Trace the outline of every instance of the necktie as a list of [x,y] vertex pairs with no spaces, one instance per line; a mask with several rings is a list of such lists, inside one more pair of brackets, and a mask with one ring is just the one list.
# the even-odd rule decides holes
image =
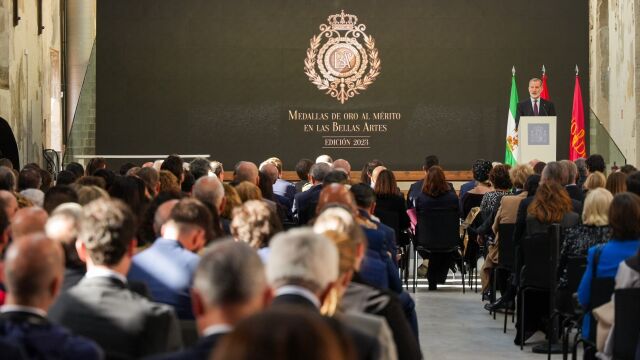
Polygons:
[[534,115],[537,116],[539,115],[539,110],[537,102],[537,98],[535,101],[534,99],[534,105],[533,109],[534,111]]

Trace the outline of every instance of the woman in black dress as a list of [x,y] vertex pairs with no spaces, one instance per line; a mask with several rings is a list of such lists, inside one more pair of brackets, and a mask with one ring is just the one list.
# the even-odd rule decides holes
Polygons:
[[378,176],[375,186],[374,191],[376,195],[376,203],[374,215],[379,218],[382,223],[394,229],[396,236],[396,244],[402,246],[407,245],[408,240],[405,231],[410,225],[410,220],[407,214],[406,204],[403,195],[398,189],[395,177],[392,171],[388,170],[383,170]]

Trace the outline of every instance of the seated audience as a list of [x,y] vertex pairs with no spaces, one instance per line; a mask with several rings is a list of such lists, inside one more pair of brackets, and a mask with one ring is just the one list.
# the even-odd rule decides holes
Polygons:
[[82,207],[74,203],[67,203],[59,206],[52,212],[46,224],[45,229],[47,236],[51,239],[61,244],[64,252],[65,262],[64,280],[62,284],[62,291],[65,291],[74,286],[84,277],[86,270],[86,264],[80,259],[76,250],[76,243],[80,218],[82,213]]
[[16,197],[12,192],[5,190],[0,190],[0,200],[2,200],[4,205],[3,209],[9,220],[10,223],[15,216],[16,212],[18,211],[19,207],[18,201]]
[[[330,314],[329,310],[335,305],[332,295],[335,291],[334,287],[338,277],[338,252],[334,244],[328,239],[321,235],[314,234],[312,230],[304,229],[293,229],[275,236],[271,242],[271,252],[266,267],[266,275],[269,283],[274,290],[274,296],[272,308],[281,309],[299,308],[310,314],[317,315],[321,313]],[[377,340],[349,326],[349,324],[330,322],[338,329],[344,329],[346,335],[345,342],[352,341],[356,349],[357,359],[380,359],[380,349]]]
[[81,218],[78,239],[78,254],[87,265],[87,274],[78,284],[60,295],[50,312],[50,316],[53,321],[67,327],[75,333],[91,338],[103,348],[109,358],[138,358],[153,354],[177,350],[182,344],[178,322],[174,312],[169,306],[152,302],[126,288],[126,278],[136,245],[134,217],[130,210],[121,201],[100,199],[85,206]]
[[64,203],[78,203],[78,198],[77,193],[71,187],[59,185],[56,185],[47,191],[44,197],[44,202],[43,207],[46,212],[50,214],[54,211],[57,206]]
[[159,192],[181,192],[181,187],[177,177],[174,174],[167,170],[159,170]]
[[152,167],[145,167],[138,170],[134,175],[138,177],[145,183],[146,190],[148,197],[154,197],[158,194],[160,190],[159,173]]
[[295,185],[283,179],[282,178],[283,164],[281,160],[277,157],[273,157],[265,160],[277,167],[277,177],[275,182],[273,185],[273,191],[275,195],[282,196],[288,199],[289,203],[292,204],[296,193],[296,189]]
[[[461,192],[459,203],[462,218],[469,221],[469,226],[467,231],[468,239],[464,249],[465,261],[471,264],[475,264],[478,257],[479,247],[477,238],[478,236],[474,229],[482,223],[482,216],[479,216],[479,210],[484,194],[494,190],[489,180],[489,174],[492,169],[491,162],[483,159],[475,160],[472,169],[474,187],[463,193]],[[426,274],[426,264],[423,263],[418,269],[418,275],[424,277]],[[472,213],[473,208],[478,208]]]
[[105,159],[101,157],[97,157],[90,159],[86,167],[84,175],[89,176],[93,176],[95,172],[96,171],[100,169],[105,169],[107,168],[107,164]]
[[350,182],[351,169],[351,165],[347,160],[343,159],[338,159],[333,161],[333,169],[341,171],[345,173],[349,179],[349,184]]
[[38,169],[25,167],[24,169],[19,172],[18,181],[18,191],[23,191],[29,189],[39,189],[42,183],[41,175]]
[[94,171],[92,176],[94,177],[103,179],[105,183],[105,190],[109,191],[114,183],[117,177],[121,177],[122,176],[117,176],[116,173],[109,169],[105,168],[101,168]]
[[61,170],[56,177],[56,185],[70,185],[74,183],[77,179],[75,174],[68,170]]
[[262,201],[263,199],[262,192],[258,186],[248,181],[243,181],[235,185],[235,189],[242,203],[252,200],[258,200]]
[[259,183],[259,169],[254,163],[246,161],[241,161],[234,167],[234,178],[231,184],[235,186],[245,181],[258,186]]
[[588,171],[588,174],[593,174],[591,173],[599,172],[603,174],[606,170],[606,165],[604,159],[601,155],[597,154],[591,154],[585,161],[586,166]]
[[204,158],[196,158],[191,161],[189,165],[190,165],[189,170],[195,181],[196,181],[202,177],[207,176],[213,176],[214,174],[211,168],[211,162]]
[[313,164],[314,164],[312,160],[308,159],[300,159],[294,168],[299,179],[300,180],[295,183],[296,193],[299,193],[308,190],[311,186],[311,185],[308,179],[310,170]]
[[578,173],[576,183],[579,189],[583,189],[583,185],[588,175],[588,171],[585,158],[579,158],[574,161],[574,162],[577,168]]
[[16,191],[16,178],[13,172],[10,168],[4,167],[0,167],[0,190],[4,190],[12,192]]
[[229,231],[229,221],[221,218],[219,214],[224,210],[226,202],[224,187],[217,177],[213,176],[203,176],[198,179],[192,189],[192,196],[202,202],[209,210],[212,216],[212,224],[213,238],[221,237]]
[[270,303],[272,296],[271,290],[267,285],[264,267],[260,259],[248,245],[230,240],[223,240],[212,245],[205,251],[195,273],[191,294],[195,317],[201,338],[194,346],[183,351],[158,357],[153,359],[172,360],[184,359],[193,360],[207,360],[211,358],[210,354],[214,351],[225,337],[240,323],[246,318],[261,311]]
[[[421,194],[417,197],[415,206],[419,222],[421,217],[429,216],[429,212],[434,210],[451,209],[459,212],[459,201],[455,192],[449,185],[446,180],[445,175],[441,167],[437,166],[433,166],[427,172],[423,185]],[[420,250],[420,256],[424,259],[429,259],[428,267],[425,272],[428,280],[430,290],[436,290],[438,283],[444,283],[448,272],[454,261],[452,254],[447,253],[437,254],[428,254]],[[425,267],[424,263],[420,265]]]
[[566,183],[565,187],[570,197],[575,200],[580,202],[584,202],[584,193],[581,187],[578,187],[577,183],[578,177],[578,169],[575,163],[571,161],[567,160],[563,160],[558,163],[563,166],[565,171],[567,175]]
[[83,206],[99,198],[108,199],[109,195],[103,188],[96,186],[91,185],[87,186],[76,184],[75,189],[78,196],[78,203]]
[[606,185],[606,179],[603,173],[599,172],[594,172],[589,175],[586,180],[583,186],[584,188],[585,193],[588,193],[588,191],[598,188],[604,188]]
[[618,193],[627,191],[626,181],[628,175],[623,172],[613,172],[608,176],[605,187],[614,195]]
[[[63,254],[57,243],[49,239],[43,233],[38,233],[16,238],[13,244],[8,248],[4,265],[5,282],[7,289],[6,303],[0,309],[0,339],[19,346],[29,359],[103,359],[103,354],[97,344],[88,339],[73,335],[65,328],[50,321],[46,314],[59,292],[63,281]],[[0,357],[5,357],[4,352]]]
[[[539,236],[547,236],[549,227],[555,223],[559,223],[565,229],[579,223],[579,215],[573,211],[572,200],[560,181],[552,180],[546,172],[553,171],[555,166],[559,171],[562,167],[556,162],[550,162],[543,171],[542,181],[538,188],[532,201],[526,210],[526,224],[524,236],[530,237]],[[522,298],[518,296],[517,313],[523,315],[526,328],[522,328],[520,317],[516,324],[517,333],[514,342],[520,346],[520,332],[524,331],[524,342],[538,330],[545,330],[546,326],[542,321],[549,316],[548,297],[548,291],[537,291],[527,294],[526,309],[522,305]],[[520,277],[521,286],[525,286],[527,275],[525,266],[522,271]],[[522,259],[526,258],[528,254],[521,252]],[[515,260],[521,265],[523,260]],[[539,251],[547,251],[545,248]],[[527,200],[525,198],[521,205]],[[516,268],[516,272],[521,271]]]
[[173,174],[177,180],[179,187],[184,180],[185,176],[184,162],[180,156],[176,154],[172,154],[167,157],[162,163],[159,170],[166,170]]
[[217,178],[222,182],[226,181],[225,180],[225,174],[222,162],[216,161],[215,160],[210,162],[210,167],[213,174],[217,176]]
[[76,162],[70,162],[72,163],[68,163],[65,167],[65,170],[71,172],[75,175],[75,179],[78,179],[85,175],[85,171],[84,167],[80,164]]
[[305,225],[314,217],[319,196],[322,189],[325,176],[331,171],[331,166],[324,162],[320,162],[313,165],[310,170],[309,177],[309,181],[312,185],[312,187],[306,191],[295,196],[292,208],[293,221],[300,225]]
[[197,254],[211,239],[211,216],[208,210],[200,201],[193,199],[182,199],[175,205],[171,211],[169,219],[161,228],[162,237],[155,240],[151,246],[134,256],[128,274],[128,280],[142,282],[148,286],[154,301],[172,306],[180,319],[193,319],[189,290],[192,284],[193,276],[200,259]]
[[320,163],[324,163],[328,165],[330,165],[333,163],[333,159],[328,155],[321,155],[317,157],[315,162],[316,164]]
[[403,246],[408,244],[408,239],[405,230],[409,229],[410,221],[407,213],[406,204],[402,193],[398,191],[396,180],[392,171],[388,170],[383,170],[378,176],[374,189],[375,195],[375,205],[373,214],[384,224],[390,227],[394,230],[397,244]]
[[78,186],[95,186],[100,188],[104,190],[107,190],[107,184],[104,178],[96,176],[83,176],[77,180],[75,184]]
[[232,216],[233,209],[234,209],[242,204],[242,201],[234,187],[227,183],[223,183],[224,190],[225,196],[225,205],[223,210],[221,213],[221,218],[227,222],[231,220]]
[[[578,290],[578,300],[583,307],[590,310],[592,277],[596,276],[600,278],[615,277],[621,262],[637,253],[640,246],[640,204],[640,197],[632,193],[624,192],[614,196],[609,212],[609,221],[611,228],[611,239],[605,244],[591,247],[588,252],[587,259],[587,266]],[[591,329],[591,314],[589,310],[584,316],[582,330],[582,337],[587,338],[592,338]],[[594,270],[594,259],[598,253],[597,266]]]
[[[425,180],[423,179],[417,181],[411,185],[407,195],[407,208],[414,208],[416,200],[422,192],[423,185]],[[421,169],[425,172],[425,177],[428,171],[431,167],[439,165],[439,160],[437,156],[433,155],[429,155],[425,157],[425,161]],[[463,194],[461,191],[461,197]]]
[[582,223],[572,227],[565,229],[564,238],[561,247],[558,270],[559,277],[558,282],[558,288],[562,289],[566,287],[568,279],[566,265],[569,257],[586,257],[589,248],[599,244],[604,244],[610,239],[611,233],[608,216],[613,196],[609,191],[603,188],[598,188],[588,193],[585,199],[582,216]]
[[347,283],[345,288],[341,289],[341,298],[338,308],[342,313],[363,313],[380,316],[385,319],[392,332],[398,359],[420,359],[421,355],[417,337],[412,332],[410,325],[405,316],[396,294],[386,293],[367,284],[362,284],[358,272],[364,259],[366,248],[366,238],[350,212],[341,206],[335,205],[321,212],[314,224],[314,232],[334,235],[328,235],[336,244],[339,252],[341,276],[345,278],[342,283]]
[[636,167],[630,164],[625,164],[620,168],[620,172],[624,173],[625,175],[629,175],[632,173],[637,171]]
[[361,174],[360,182],[365,184],[366,185],[370,186],[371,184],[371,179],[372,173],[375,168],[379,166],[384,166],[383,162],[377,159],[374,159],[364,165]]
[[271,309],[248,318],[240,323],[217,347],[211,359],[216,360],[243,360],[266,359],[293,360],[303,359],[312,360],[346,360],[354,358],[354,352],[351,346],[346,346],[340,338],[335,333],[335,329],[320,318],[299,309],[286,309]]
[[43,209],[36,207],[26,207],[18,210],[11,221],[11,234],[12,238],[17,238],[26,235],[34,233],[44,232],[46,223],[49,215]]
[[267,263],[269,251],[269,242],[273,236],[282,230],[282,226],[277,216],[264,202],[256,200],[251,200],[234,209],[233,217],[230,227],[231,234],[235,240],[245,242],[255,249],[263,262]]

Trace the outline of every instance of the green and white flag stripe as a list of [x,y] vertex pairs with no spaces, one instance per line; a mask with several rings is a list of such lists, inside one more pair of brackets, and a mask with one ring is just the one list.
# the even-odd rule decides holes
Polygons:
[[506,134],[506,142],[505,159],[504,163],[513,166],[517,165],[518,153],[518,134],[516,126],[516,122],[518,98],[515,75],[515,69],[512,70],[512,80],[507,127]]

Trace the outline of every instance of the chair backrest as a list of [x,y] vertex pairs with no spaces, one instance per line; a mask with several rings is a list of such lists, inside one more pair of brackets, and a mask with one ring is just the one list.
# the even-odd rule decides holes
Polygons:
[[546,233],[536,233],[524,237],[521,247],[521,251],[523,256],[523,264],[521,272],[521,286],[526,287],[533,287],[541,289],[550,289],[555,288],[555,283],[550,279],[555,279],[557,270],[558,259],[559,237],[553,236],[553,232],[556,227],[550,225]]
[[577,292],[579,286],[587,265],[587,260],[585,256],[569,256],[567,260],[566,267],[567,278],[566,291],[572,294]]
[[437,252],[447,252],[452,251],[459,247],[460,243],[459,230],[460,223],[459,214],[457,209],[435,209],[424,212],[418,215],[416,236],[418,245],[428,251]]
[[515,228],[515,224],[511,223],[498,224],[498,242],[499,256],[498,258],[500,267],[508,269],[512,269],[514,265],[514,260],[515,256],[514,251],[514,242],[513,240]]
[[630,360],[634,359],[638,345],[640,334],[640,297],[640,288],[631,288],[627,289],[621,289],[615,290],[615,313],[613,341],[613,358],[624,360],[628,359]]

